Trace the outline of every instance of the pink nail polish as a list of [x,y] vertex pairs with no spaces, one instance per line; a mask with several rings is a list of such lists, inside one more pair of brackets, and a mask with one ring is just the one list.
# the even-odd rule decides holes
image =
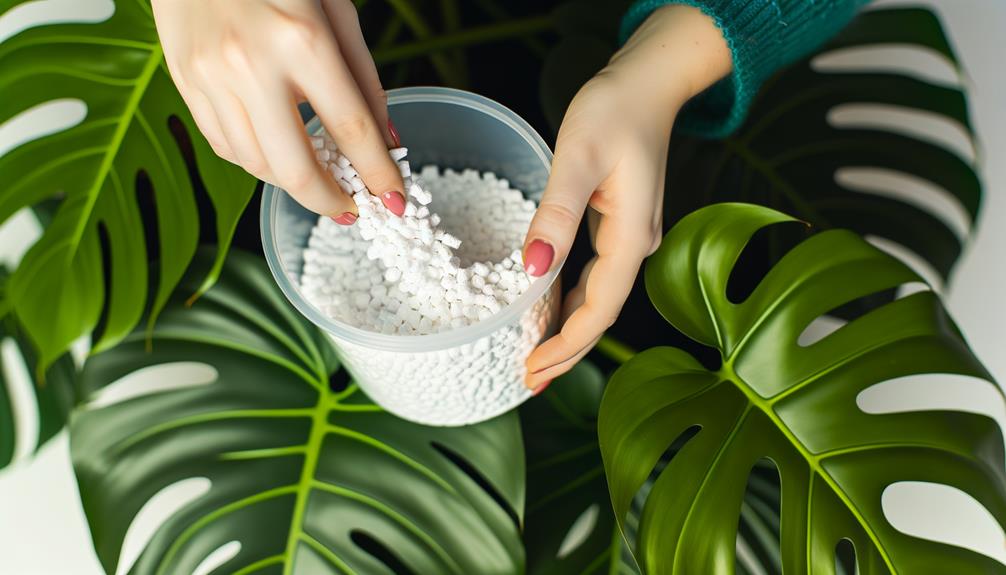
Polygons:
[[554,256],[554,248],[546,242],[536,239],[527,247],[524,253],[524,263],[527,273],[532,276],[537,277],[544,275],[549,269],[552,263]]
[[400,137],[396,128],[391,119],[389,117],[388,122],[388,130],[393,142],[396,147],[401,147],[401,142]]
[[382,202],[386,208],[394,214],[400,217],[404,215],[405,209],[405,199],[402,193],[395,191],[388,192],[381,196]]
[[543,392],[550,385],[553,380],[549,379],[544,382],[532,391],[532,396],[536,396]]
[[347,226],[351,225],[358,219],[357,215],[350,212],[345,212],[339,216],[331,218],[338,224]]

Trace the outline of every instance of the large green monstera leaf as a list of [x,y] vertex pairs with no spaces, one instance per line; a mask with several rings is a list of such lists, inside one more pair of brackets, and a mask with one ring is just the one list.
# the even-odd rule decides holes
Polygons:
[[[68,354],[61,357],[48,369],[44,382],[32,377],[31,367],[36,361],[35,353],[24,332],[11,314],[0,311],[0,471],[12,462],[15,455],[17,440],[18,417],[28,417],[28,413],[15,413],[12,392],[15,376],[33,384],[30,392],[34,399],[34,409],[38,423],[38,437],[33,447],[37,450],[62,429],[71,409],[75,403],[75,392],[74,385],[76,370],[73,360]],[[5,287],[10,274],[0,265],[0,302],[4,299]]]
[[896,530],[884,516],[880,496],[889,485],[903,481],[933,482],[956,487],[978,499],[1002,525],[1006,522],[1006,486],[1001,435],[993,420],[981,415],[950,411],[906,412],[870,416],[857,406],[857,395],[874,384],[900,377],[926,373],[958,374],[991,380],[932,291],[917,292],[873,310],[810,345],[801,345],[798,338],[813,320],[839,306],[869,294],[921,280],[911,269],[846,230],[830,230],[813,236],[785,255],[742,303],[727,300],[727,281],[745,245],[757,230],[792,219],[765,207],[724,203],[700,210],[678,223],[646,266],[645,278],[650,298],[663,316],[684,334],[721,352],[722,367],[712,372],[687,353],[674,348],[654,348],[636,355],[615,373],[604,395],[599,415],[599,439],[616,517],[622,522],[634,497],[666,450],[682,437],[688,438],[661,472],[646,499],[634,548],[644,573],[729,573],[734,565],[735,539],[745,486],[753,467],[765,457],[776,464],[781,482],[780,522],[782,567],[785,574],[830,573],[835,567],[836,546],[845,539],[854,545],[859,573],[1003,573],[1004,567],[988,557],[961,548],[914,538]]
[[[340,391],[328,382],[339,368],[326,337],[288,306],[260,259],[234,252],[225,266],[221,281],[190,309],[173,300],[152,332],[152,353],[141,330],[130,335],[119,345],[88,360],[81,380],[89,401],[71,419],[71,449],[83,503],[100,560],[114,574],[128,528],[145,503],[166,488],[193,477],[210,480],[209,490],[171,515],[156,531],[129,572],[140,574],[189,574],[214,551],[236,540],[241,549],[211,573],[388,574],[392,573],[511,574],[523,571],[524,555],[519,532],[524,496],[524,464],[521,434],[516,413],[466,428],[429,428],[400,420],[373,406],[352,383]],[[119,387],[147,370],[195,363],[213,374],[200,384],[140,393]],[[182,282],[187,289],[199,285],[195,280]]]
[[[160,253],[156,290],[150,288],[154,319],[191,261],[199,239],[199,219],[193,186],[203,185],[215,209],[216,233],[222,259],[240,215],[254,190],[255,180],[239,169],[217,158],[201,136],[170,79],[158,41],[148,1],[118,0],[112,17],[100,23],[61,23],[29,28],[0,44],[0,124],[39,105],[56,100],[80,100],[87,106],[86,118],[75,126],[25,143],[0,158],[0,224],[20,209],[57,197],[62,200],[42,239],[30,250],[8,284],[8,302],[39,352],[39,367],[48,366],[66,350],[72,341],[102,325],[94,349],[108,348],[135,328],[148,303],[148,247],[139,205],[151,193],[156,211],[156,237]],[[29,2],[25,0],[0,1],[0,16]],[[187,161],[196,164],[200,184],[190,179]],[[212,282],[216,268],[208,276]]]

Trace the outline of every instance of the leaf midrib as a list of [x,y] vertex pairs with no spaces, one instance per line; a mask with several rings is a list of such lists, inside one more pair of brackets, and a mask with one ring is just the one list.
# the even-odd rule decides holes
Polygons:
[[121,117],[97,172],[91,187],[87,193],[87,200],[81,211],[77,224],[71,237],[72,248],[68,252],[68,261],[65,265],[69,265],[76,252],[102,187],[121,148],[129,127],[132,123],[136,116],[143,98],[155,73],[158,69],[163,55],[162,47],[158,44],[150,48],[150,54],[127,101]]
[[[732,361],[726,361],[717,373],[725,381],[729,381],[746,396],[749,402],[763,413],[783,435],[805,460],[812,470],[811,483],[814,475],[820,476],[852,514],[870,539],[892,574],[898,573],[885,547],[880,541],[869,522],[867,522],[858,508],[824,468],[821,464],[822,459],[807,449],[799,439],[795,437],[789,428],[775,413],[773,407],[774,403],[759,396],[735,371]],[[813,506],[808,500],[808,527]]]

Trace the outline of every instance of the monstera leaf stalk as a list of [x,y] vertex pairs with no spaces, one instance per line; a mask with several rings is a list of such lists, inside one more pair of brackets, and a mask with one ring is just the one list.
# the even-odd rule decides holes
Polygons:
[[857,406],[857,395],[875,384],[913,374],[946,373],[991,380],[932,291],[919,291],[875,309],[808,346],[798,342],[800,334],[820,315],[871,293],[921,281],[917,273],[849,231],[831,230],[813,236],[786,254],[743,302],[732,302],[726,287],[737,259],[754,233],[768,226],[794,220],[778,212],[754,205],[720,204],[690,214],[673,228],[646,267],[645,278],[650,298],[663,317],[689,337],[720,352],[722,366],[709,370],[688,354],[675,348],[654,348],[636,355],[614,374],[603,397],[598,422],[600,444],[616,518],[623,524],[632,501],[668,448],[684,439],[646,496],[633,550],[644,573],[684,573],[730,572],[734,563],[736,531],[746,483],[753,467],[763,458],[775,463],[781,481],[780,526],[783,573],[819,573],[834,567],[837,545],[847,539],[854,546],[859,573],[1002,573],[1002,564],[966,549],[914,538],[895,529],[885,516],[880,497],[889,485],[904,481],[934,482],[955,487],[975,497],[1001,525],[1006,523],[1006,484],[1001,433],[992,419],[971,413],[940,411],[867,414]]
[[[236,540],[241,548],[213,571],[230,573],[365,574],[415,573],[508,575],[522,572],[525,558],[519,532],[524,504],[524,460],[519,422],[515,413],[465,428],[430,428],[408,423],[379,410],[351,383],[343,389],[339,384],[339,364],[326,337],[288,305],[260,259],[236,252],[228,258],[220,282],[189,309],[174,298],[152,332],[153,352],[146,352],[145,332],[136,331],[114,348],[90,358],[81,378],[86,402],[71,418],[71,450],[83,503],[98,555],[109,574],[125,568],[136,574],[191,573],[217,550]],[[165,489],[195,477],[211,482],[204,494],[179,509],[158,528],[132,566],[117,565],[127,530],[145,504]],[[169,389],[146,388],[141,378],[160,369],[193,368],[204,374]],[[198,288],[200,279],[194,274],[181,284],[187,290]],[[206,253],[197,260],[204,266],[213,259]]]
[[[12,310],[37,350],[39,372],[51,364],[79,337],[102,327],[93,349],[105,350],[133,330],[149,302],[153,322],[191,261],[199,239],[199,218],[194,188],[202,184],[213,205],[221,265],[239,217],[254,191],[255,181],[243,171],[217,158],[200,134],[169,77],[147,1],[119,1],[111,18],[99,23],[58,23],[29,28],[0,44],[0,124],[27,110],[54,100],[77,100],[87,106],[86,118],[72,127],[25,143],[0,158],[0,173],[5,186],[0,191],[0,224],[19,210],[52,198],[62,199],[41,240],[30,250],[10,280],[4,307]],[[143,194],[152,194],[156,215],[156,239],[160,254],[156,285],[148,302],[148,249],[140,205]],[[0,16],[29,2],[18,0],[0,4]],[[196,162],[199,184],[190,179],[187,161]],[[211,284],[219,269],[210,270],[206,283],[195,286],[197,292]]]

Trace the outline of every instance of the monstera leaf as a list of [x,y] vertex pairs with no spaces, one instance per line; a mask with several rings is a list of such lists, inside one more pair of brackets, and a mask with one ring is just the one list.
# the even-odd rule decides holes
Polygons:
[[[21,377],[34,384],[31,390],[34,398],[34,408],[38,421],[38,438],[35,445],[37,450],[62,429],[75,402],[74,382],[76,369],[72,358],[67,354],[59,358],[48,370],[44,381],[32,380],[30,366],[35,364],[36,356],[24,333],[12,315],[0,313],[0,471],[11,463],[15,455],[17,418],[29,416],[23,413],[14,413],[14,405],[11,395],[14,377]],[[4,267],[0,265],[0,303],[4,300],[5,288],[9,275]]]
[[[669,226],[690,212],[716,202],[741,201],[762,204],[793,214],[819,228],[843,228],[895,242],[921,256],[944,280],[950,274],[980,208],[982,189],[974,164],[951,149],[923,136],[870,125],[832,125],[828,117],[845,105],[881,105],[883,111],[926,113],[960,128],[973,146],[974,139],[964,90],[898,72],[842,72],[814,69],[809,58],[787,68],[765,84],[742,129],[723,140],[696,139],[676,130],[672,138],[668,166],[664,223]],[[546,60],[541,79],[541,103],[554,129],[579,87],[604,66],[616,47],[612,26],[601,27],[589,16],[564,20],[559,41]],[[936,15],[921,8],[892,8],[864,12],[818,53],[889,45],[937,53],[956,66],[960,66]],[[875,178],[835,179],[842,168],[880,170],[883,176],[897,175],[928,183],[938,198],[934,203],[920,202],[904,191],[893,194]],[[966,221],[968,229],[960,231],[932,205],[953,205]],[[590,6],[592,0],[574,0],[569,6]],[[608,14],[599,8],[581,12]],[[779,254],[766,254],[772,262]]]
[[990,376],[974,356],[935,295],[927,290],[901,298],[864,315],[814,343],[802,346],[797,339],[813,320],[833,309],[868,294],[921,280],[908,267],[846,230],[829,230],[811,237],[784,256],[742,303],[728,301],[725,288],[737,258],[755,231],[791,218],[756,205],[722,204],[699,210],[676,225],[646,267],[645,278],[650,298],[663,316],[686,335],[721,352],[722,366],[714,372],[676,348],[654,348],[636,355],[614,374],[603,397],[599,415],[599,439],[616,517],[622,522],[634,497],[666,450],[681,437],[689,437],[659,475],[645,501],[634,549],[645,573],[685,573],[728,572],[733,565],[738,518],[748,476],[757,462],[766,458],[775,463],[781,482],[781,563],[785,573],[819,573],[834,570],[836,545],[847,539],[854,546],[859,573],[1001,573],[1004,566],[985,556],[960,548],[914,538],[896,530],[884,516],[880,494],[896,481],[944,483],[973,495],[1002,524],[1006,523],[1006,487],[1001,434],[992,419],[971,413],[937,411],[868,415],[857,407],[857,396],[872,385],[899,377],[925,373],[959,374],[989,380]]
[[557,379],[540,397],[525,404],[520,410],[526,441],[528,477],[528,498],[524,539],[527,547],[529,575],[555,575],[572,574],[595,575],[636,573],[635,566],[623,547],[623,542],[614,520],[597,439],[596,418],[605,381],[598,369],[586,361],[581,361],[568,373]]
[[[719,202],[740,201],[766,205],[794,215],[820,228],[843,228],[895,242],[923,258],[945,281],[958,259],[967,234],[978,215],[983,190],[974,165],[951,148],[923,135],[869,123],[832,124],[837,112],[876,105],[887,117],[899,112],[926,114],[960,128],[974,147],[974,138],[965,93],[958,87],[938,84],[897,71],[869,72],[817,69],[810,58],[790,67],[766,83],[743,128],[721,142],[677,138],[669,156],[668,189],[676,201],[667,203],[666,221],[670,224],[700,207]],[[869,47],[892,46],[938,53],[956,66],[960,66],[936,15],[925,9],[899,8],[864,12],[818,53]],[[941,200],[933,204],[916,200],[921,192],[890,190],[877,173],[926,183]],[[964,216],[967,227],[962,233],[946,220],[940,206],[951,205]],[[872,170],[855,177],[853,170]],[[904,188],[907,184],[901,179],[896,185]]]
[[[58,196],[62,200],[42,239],[28,253],[8,284],[9,304],[39,352],[39,367],[49,366],[77,337],[103,326],[93,348],[101,351],[121,339],[137,324],[148,302],[148,248],[139,206],[152,196],[156,211],[156,231],[149,234],[160,247],[159,278],[150,298],[154,319],[193,258],[199,238],[199,219],[193,187],[204,186],[214,208],[221,264],[240,214],[254,191],[255,179],[216,157],[201,136],[168,75],[147,1],[117,0],[114,15],[100,23],[53,24],[27,29],[0,44],[0,124],[40,104],[56,100],[80,100],[88,107],[85,119],[73,127],[27,142],[0,158],[0,224],[19,210]],[[14,0],[0,3],[0,16],[29,2]],[[199,182],[190,179],[187,161],[196,164]],[[218,271],[215,267],[208,277],[211,282]]]
[[[164,489],[190,478],[206,478],[212,483],[204,494],[183,506],[158,528],[129,572],[189,574],[216,550],[236,540],[241,548],[212,573],[386,574],[391,573],[519,573],[524,563],[519,531],[524,497],[522,440],[516,413],[466,428],[429,428],[399,420],[371,404],[352,383],[340,391],[328,383],[339,367],[326,337],[289,307],[260,259],[234,252],[228,259],[221,281],[189,310],[173,299],[152,333],[153,352],[146,352],[145,333],[135,331],[117,346],[88,360],[81,380],[90,401],[74,415],[71,425],[71,449],[83,503],[99,557],[110,574],[115,572],[126,532],[143,505]],[[195,365],[208,374],[173,389],[122,388],[154,370]],[[192,290],[199,284],[195,277],[181,285]]]

